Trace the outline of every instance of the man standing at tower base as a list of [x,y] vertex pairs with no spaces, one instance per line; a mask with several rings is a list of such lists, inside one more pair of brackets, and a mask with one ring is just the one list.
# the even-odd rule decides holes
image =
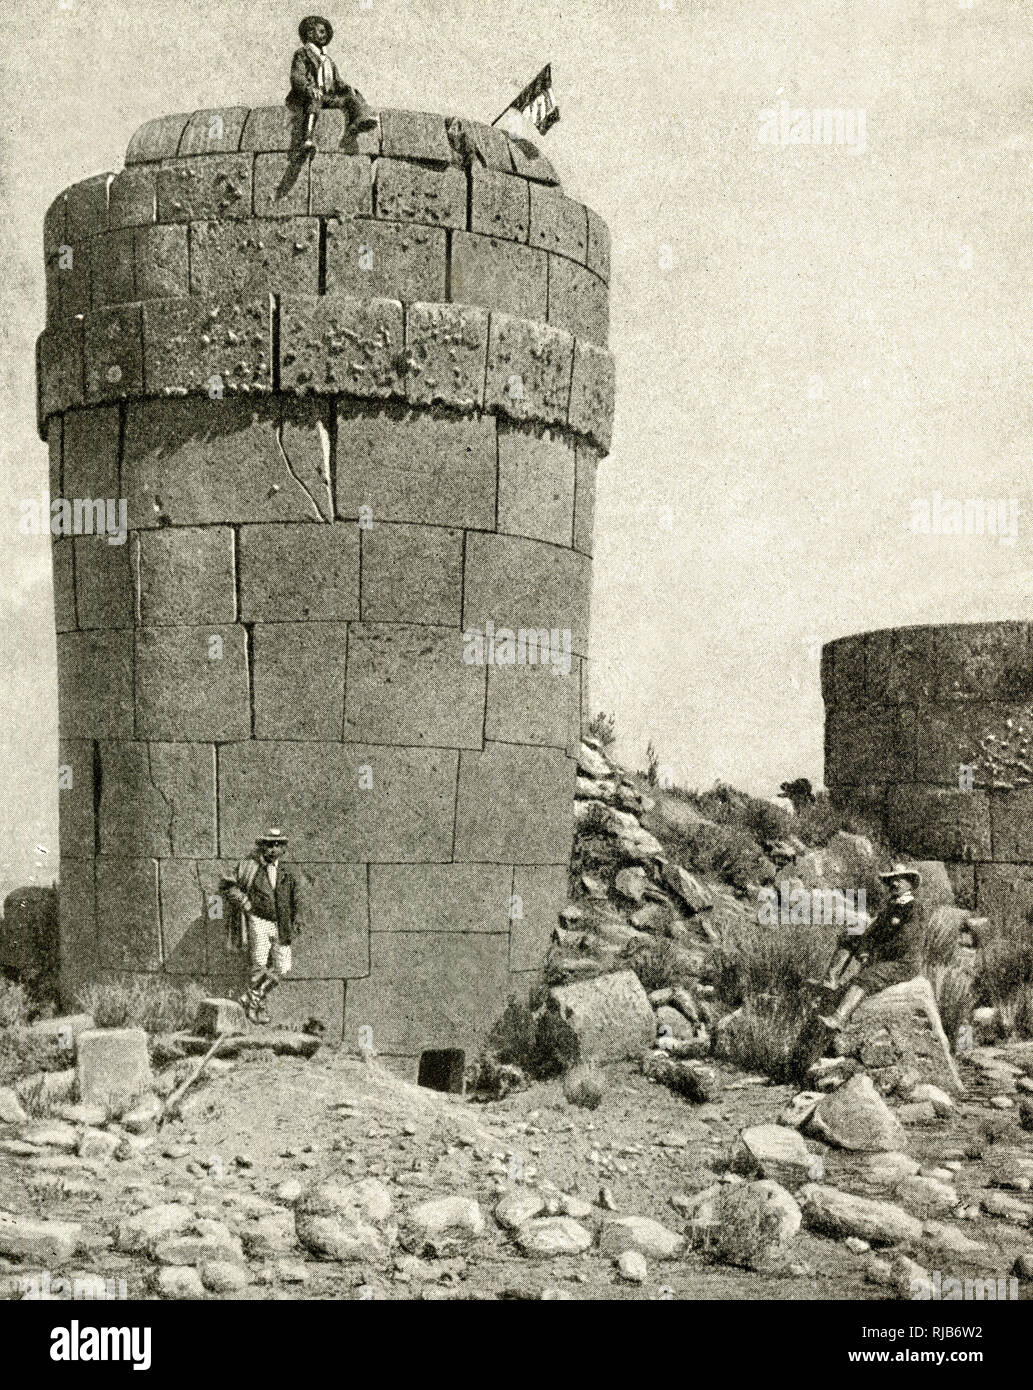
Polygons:
[[253,853],[239,862],[232,877],[225,878],[221,885],[230,908],[228,942],[231,949],[247,949],[250,968],[249,987],[239,996],[249,1021],[264,1024],[270,1021],[265,1000],[292,968],[291,944],[300,933],[300,902],[296,878],[288,866],[279,863],[289,840],[277,827],[258,837]]

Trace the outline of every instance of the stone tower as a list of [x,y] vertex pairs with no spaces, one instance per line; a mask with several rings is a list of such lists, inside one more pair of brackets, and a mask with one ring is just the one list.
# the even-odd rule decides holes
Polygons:
[[[317,154],[300,161],[296,118],[285,108],[231,109],[158,118],[132,136],[123,170],[73,185],[52,204],[44,222],[49,324],[38,342],[38,426],[49,445],[51,498],[126,500],[128,537],[55,534],[53,546],[61,741],[61,937],[63,989],[119,971],[195,978],[219,993],[239,986],[240,960],[226,951],[217,880],[269,823],[284,826],[307,902],[292,976],[272,997],[274,1016],[319,1016],[351,1046],[364,1037],[407,1072],[426,1054],[455,1056],[480,1041],[508,998],[536,982],[566,889],[576,758],[585,692],[595,473],[610,440],[614,371],[607,345],[609,234],[597,214],[565,195],[550,164],[533,145],[476,123],[405,111],[382,111],[379,131],[348,141],[339,111],[320,115]],[[481,661],[463,632],[548,628],[571,658],[536,663],[534,641]]]
[[1000,919],[1026,920],[1033,898],[1033,623],[997,622],[881,630],[835,640],[823,648],[822,681],[825,710],[825,780],[832,796],[861,810],[883,825],[892,844],[915,857],[945,861],[959,903]]

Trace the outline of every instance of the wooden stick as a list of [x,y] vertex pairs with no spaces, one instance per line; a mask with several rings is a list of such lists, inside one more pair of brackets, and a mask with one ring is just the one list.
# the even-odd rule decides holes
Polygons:
[[220,1034],[216,1038],[209,1050],[205,1053],[191,1074],[167,1099],[158,1118],[157,1127],[160,1129],[168,1115],[190,1087],[197,1081],[207,1064],[224,1040],[226,1035]]

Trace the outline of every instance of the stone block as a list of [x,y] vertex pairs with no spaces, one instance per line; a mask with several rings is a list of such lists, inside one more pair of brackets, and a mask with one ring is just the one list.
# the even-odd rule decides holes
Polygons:
[[549,255],[548,322],[590,343],[606,346],[609,327],[609,292],[604,282],[591,271],[579,264],[557,255]]
[[56,294],[60,315],[66,319],[86,313],[91,305],[90,281],[93,257],[90,240],[84,238],[74,242],[70,241],[56,259],[52,259],[49,267],[56,284]]
[[331,297],[330,293],[321,297],[283,297],[280,308],[280,361],[281,383],[284,390],[341,393],[372,397],[401,396],[404,392],[404,318],[401,304],[393,300]]
[[111,545],[102,533],[74,538],[77,625],[82,630],[101,628],[130,628],[134,626],[135,606],[129,544]]
[[[890,987],[864,999],[851,1017],[849,1027],[837,1039],[837,1051],[844,1056],[859,1057],[877,1087],[881,1081],[880,1072],[888,1070],[892,1073],[887,1079],[894,1082],[902,1075],[912,1076],[922,1083],[930,1083],[954,1095],[961,1095],[964,1089],[940,1018],[931,984],[921,975],[909,981]],[[827,1104],[823,1100],[816,1113],[820,1116]]]
[[221,872],[219,864],[211,859],[204,860],[163,858],[158,865],[161,914],[162,961],[166,974],[202,975],[208,970],[218,970],[223,963],[231,964],[224,951],[226,922],[224,901],[218,891]]
[[548,303],[548,257],[542,252],[510,240],[464,232],[453,234],[451,249],[451,297],[454,302],[479,305],[524,319],[546,319]]
[[591,568],[588,558],[570,550],[519,537],[471,533],[467,535],[463,619],[464,629],[476,628],[483,632],[487,619],[492,621],[497,629],[570,629],[572,651],[580,656],[587,653]]
[[140,300],[165,299],[187,296],[190,292],[189,275],[188,227],[183,225],[159,225],[136,228],[134,241],[136,297]]
[[937,629],[938,680],[937,696],[943,702],[981,700],[1019,703],[1027,699],[1033,676],[1033,646],[1028,622],[999,622],[943,626]]
[[63,477],[61,495],[70,499],[119,498],[119,412],[117,406],[69,411],[64,418]]
[[922,706],[914,726],[914,775],[916,781],[958,787],[963,768],[972,768],[975,784],[986,784],[987,777],[980,751],[980,741],[998,727],[1004,732],[1004,718],[1018,711],[986,707],[982,704],[958,701],[951,704]]
[[230,527],[212,526],[208,527],[165,527],[134,536],[134,564],[139,605],[139,622],[144,627],[214,623],[232,623],[236,616],[234,557],[234,533]]
[[[329,439],[314,402],[283,402],[287,417],[282,420],[277,402],[235,400],[225,401],[150,401],[130,404],[126,417],[123,480],[131,529],[171,525],[177,527],[224,523],[320,520],[318,480],[325,467]],[[324,511],[330,508],[324,479]]]
[[825,700],[834,704],[855,706],[861,704],[865,697],[865,681],[864,662],[865,646],[863,638],[848,638],[826,644],[822,650],[822,687]]
[[179,113],[150,120],[138,128],[130,139],[125,158],[126,166],[174,157],[177,153],[182,136],[190,117],[190,113]]
[[1006,862],[1033,862],[1033,787],[1022,787],[1009,791],[995,791],[991,794],[990,801],[993,859]]
[[349,627],[347,653],[347,680],[343,739],[347,742],[445,748],[481,748],[484,722],[485,670],[465,664],[459,627],[444,629],[398,623],[362,623]]
[[346,623],[256,623],[253,632],[254,737],[261,739],[331,740],[340,738],[343,715],[348,628]]
[[58,671],[58,693],[62,735],[68,738],[131,737],[133,732],[133,634],[129,631],[94,631],[60,634],[57,639]]
[[521,138],[510,138],[510,147],[515,173],[519,176],[542,184],[559,186],[560,180],[549,160],[543,154],[532,141]]
[[956,904],[960,907],[970,910],[974,910],[976,906],[975,865],[969,864],[946,864],[945,867]]
[[99,854],[116,857],[185,858],[208,857],[215,855],[215,751],[210,745],[187,743],[151,743],[121,741],[100,743],[98,754],[100,773]]
[[576,1040],[581,1059],[593,1059],[600,1062],[621,1061],[638,1056],[656,1040],[656,1021],[646,993],[637,976],[631,971],[622,971],[591,980],[553,988],[549,995],[549,1007],[556,1012]]
[[374,175],[377,217],[387,221],[465,229],[467,216],[467,181],[463,172],[456,168],[433,168],[393,159],[381,159],[374,165]]
[[826,780],[831,785],[892,783],[913,776],[914,738],[914,711],[907,707],[893,706],[842,706],[834,703],[826,713]]
[[213,303],[193,296],[143,303],[145,381],[148,395],[184,395],[190,392],[209,395],[271,391],[272,382],[272,307],[268,295],[244,302]]
[[453,823],[458,753],[450,750],[389,748],[335,743],[278,743],[249,741],[220,750],[220,852],[238,854],[253,841],[257,826],[281,823],[287,810],[292,852],[301,862],[446,862],[452,858]]
[[84,324],[84,353],[85,399],[88,403],[117,400],[143,393],[143,340],[141,307],[137,303],[122,306],[102,309],[87,315]]
[[348,981],[344,1036],[347,1046],[358,1047],[361,1029],[370,1029],[373,1048],[379,1053],[418,1056],[425,1050],[478,1048],[504,1010],[509,990],[508,939],[500,934],[447,935],[440,932],[390,932],[371,935],[371,971],[367,979]]
[[388,407],[374,413],[346,404],[339,410],[337,433],[337,514],[358,519],[361,506],[370,508],[375,529],[380,521],[410,522],[493,530],[496,504],[496,422],[492,416],[454,417]]
[[546,653],[543,664],[489,666],[487,676],[487,708],[484,735],[487,741],[567,748],[572,741],[572,732],[580,728],[580,698],[579,673],[576,658],[572,661],[568,672],[564,672],[562,660],[555,665]]
[[314,215],[338,217],[342,219],[356,217],[372,217],[373,209],[371,165],[367,157],[335,153],[317,154],[309,160],[310,176],[310,199],[308,211]]
[[59,744],[59,785],[58,798],[61,856],[68,859],[84,859],[93,857],[95,844],[94,799],[94,757],[92,741],[67,739],[60,739]]
[[547,430],[540,436],[535,430],[521,429],[500,422],[498,429],[498,531],[553,543],[560,546],[571,546],[575,492],[575,449],[570,439]]
[[587,253],[584,261],[588,267],[608,283],[610,278],[611,252],[611,241],[609,227],[601,217],[591,208],[586,207],[587,227]]
[[981,916],[986,916],[1006,930],[1028,932],[1033,946],[1033,867],[1026,865],[980,863],[975,866],[975,908]]
[[179,158],[202,155],[235,153],[238,149],[245,122],[249,114],[249,107],[232,107],[195,111],[190,117],[183,132],[177,152]]
[[572,836],[573,818],[574,766],[560,749],[523,747],[488,743],[482,753],[466,750],[461,753],[454,861],[460,862],[518,863],[527,865],[567,863]]
[[326,294],[370,299],[376,298],[408,302],[445,300],[446,234],[442,228],[370,220],[330,219],[326,225]]
[[488,169],[512,175],[513,163],[508,135],[502,129],[464,118],[452,117],[446,119],[446,128],[451,145],[460,161],[472,170]]
[[[161,970],[161,951],[157,861],[149,858],[105,857],[96,860],[96,891],[99,961],[103,969],[153,971]],[[89,1099],[84,1093],[81,1098],[85,1101]]]
[[530,188],[530,244],[568,257],[583,264],[586,260],[588,234],[586,209],[583,205],[568,198],[558,190],[531,183]]
[[566,903],[568,888],[568,869],[561,865],[530,867],[518,865],[514,871],[512,907],[511,911],[509,964],[511,970],[517,972],[542,970],[561,908]]
[[406,311],[406,396],[411,402],[426,405],[441,403],[465,411],[481,407],[483,400],[489,321],[487,312],[482,309],[460,304],[413,304]]
[[252,157],[246,154],[224,154],[180,160],[161,166],[157,178],[158,221],[168,223],[251,218],[252,212]]
[[136,736],[146,739],[216,741],[249,738],[251,726],[246,632],[239,626],[201,626],[141,629],[136,634]]
[[382,138],[382,152],[384,156],[404,160],[414,160],[446,165],[457,161],[457,156],[449,141],[444,118],[436,114],[395,110],[381,110],[380,115]]
[[108,226],[112,229],[133,227],[152,224],[156,219],[156,190],[157,170],[152,167],[128,167],[116,175],[112,181],[109,191]]
[[[434,526],[408,525],[375,521],[371,528],[361,531],[362,574],[361,605],[363,621],[459,625],[461,615],[463,535],[460,531]],[[461,648],[456,634],[456,659],[461,661]]]
[[78,989],[94,977],[99,966],[94,881],[94,863],[92,857],[79,859],[62,856],[60,865],[59,920],[60,989],[63,1004],[73,1006]]
[[988,798],[984,792],[911,785],[903,785],[889,788],[887,803],[887,826],[891,842],[905,852],[920,858],[935,858],[968,862],[984,860],[991,858],[990,818]]
[[529,186],[527,180],[475,164],[470,169],[471,190],[470,232],[522,243],[528,243],[530,216]]
[[570,388],[569,427],[592,441],[605,454],[609,452],[612,430],[615,384],[614,359],[606,349],[577,339],[574,344],[573,367]]
[[37,415],[41,434],[46,437],[42,427],[48,417],[83,403],[84,396],[83,361],[83,331],[81,323],[72,323],[44,331],[37,341]]
[[312,217],[283,217],[253,218],[245,222],[193,222],[190,226],[190,293],[208,296],[254,297],[263,292],[305,295],[316,295],[319,288],[319,221]]
[[[55,628],[57,632],[75,631],[77,627],[73,552],[74,544],[72,540],[55,540],[52,544],[51,551],[54,600]],[[61,494],[51,492],[53,496]]]
[[594,521],[597,472],[599,457],[597,451],[579,439],[576,446],[576,462],[573,539],[574,549],[591,557],[594,549]]
[[241,1034],[247,1032],[247,1020],[242,1006],[238,1001],[213,997],[201,1001],[194,1020],[193,1029],[195,1033],[213,1039],[219,1036]]
[[318,622],[359,618],[359,567],[360,533],[357,526],[344,523],[327,526],[282,524],[246,526],[239,531],[238,548],[241,620],[247,622],[273,622],[305,619]]
[[90,247],[90,283],[91,307],[95,310],[106,306],[127,303],[135,299],[134,255],[135,231],[131,227],[95,236]]
[[485,398],[486,406],[518,420],[534,420],[546,424],[566,424],[571,398],[571,369],[574,341],[569,334],[540,323],[493,312],[491,320]]
[[366,866],[359,864],[309,864],[292,862],[291,867],[297,879],[304,915],[303,929],[292,949],[293,960],[291,979],[352,979],[369,974],[369,944],[370,916]]
[[87,239],[108,229],[108,187],[114,175],[103,173],[78,182],[68,188],[66,197],[65,230],[69,242],[74,246],[82,247]]
[[509,910],[513,871],[508,866],[473,864],[370,865],[370,928],[372,932],[400,932],[505,933],[509,925]]
[[147,1036],[143,1029],[99,1029],[81,1033],[77,1040],[76,1070],[81,1103],[103,1105],[116,1098],[129,1098],[154,1089],[147,1047]]
[[43,241],[45,258],[49,260],[52,254],[66,243],[66,214],[67,194],[63,190],[49,206],[44,216],[43,227]]

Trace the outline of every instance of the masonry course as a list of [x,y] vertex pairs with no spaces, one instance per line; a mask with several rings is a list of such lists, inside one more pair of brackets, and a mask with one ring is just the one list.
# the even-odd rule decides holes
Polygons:
[[[565,898],[577,750],[586,695],[594,481],[611,436],[614,379],[608,337],[609,234],[599,215],[567,196],[542,152],[480,123],[418,112],[382,111],[378,129],[350,141],[340,112],[321,113],[314,158],[299,161],[296,112],[228,107],[156,118],[132,136],[124,170],[83,180],[55,199],[43,222],[48,321],[37,348],[39,428],[50,447],[51,495],[127,499],[128,540],[53,538],[62,766],[73,774],[60,796],[62,985],[69,996],[86,979],[151,973],[194,978],[219,993],[233,988],[239,962],[226,952],[217,881],[267,823],[285,823],[307,907],[292,974],[272,1000],[285,1019],[317,1014],[352,1047],[369,1028],[376,1051],[414,1073],[423,1050],[476,1047],[511,995],[539,981],[557,911]],[[569,672],[547,664],[498,667],[464,661],[463,630],[487,624],[571,632]]]

